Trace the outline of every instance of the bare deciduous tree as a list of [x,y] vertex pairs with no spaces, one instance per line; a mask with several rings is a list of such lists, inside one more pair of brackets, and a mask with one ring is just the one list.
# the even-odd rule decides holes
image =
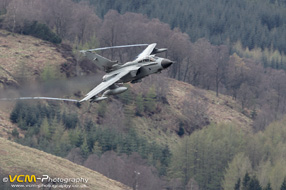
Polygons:
[[199,39],[193,46],[192,51],[190,56],[191,62],[190,60],[191,65],[190,69],[189,78],[190,83],[194,85],[195,86],[200,86],[207,89],[210,89],[210,85],[212,82],[210,73],[211,69],[210,70],[211,56],[211,49],[212,51],[211,44],[205,39]]
[[105,152],[100,158],[96,155],[90,155],[86,161],[85,160],[84,166],[99,172],[106,176],[110,178],[121,182],[131,187],[139,187],[136,189],[149,190],[155,190],[160,189],[165,183],[158,176],[157,178],[156,169],[148,165],[146,161],[141,158],[141,156],[136,153],[132,153],[129,157],[125,154],[118,156],[115,152],[109,151]]
[[79,42],[83,44],[87,42],[90,38],[96,35],[96,31],[99,31],[99,29],[101,21],[96,15],[87,2],[83,1],[76,5],[75,4],[74,12],[75,18],[74,22],[72,29],[72,33],[73,38],[77,37]]
[[73,41],[77,38],[80,43],[86,43],[91,37],[95,36],[96,30],[98,32],[101,21],[96,15],[93,10],[86,2],[76,3],[70,0],[51,0],[47,1],[31,0],[28,1],[24,0],[12,0],[7,7],[7,13],[5,16],[4,28],[5,27],[13,32],[21,32],[24,25],[27,22],[37,21],[41,23],[45,24],[55,31],[55,33],[61,37],[61,38]]
[[5,13],[6,11],[6,9],[11,1],[12,0],[1,0],[0,3],[0,14],[1,12]]
[[[209,124],[209,119],[206,114],[208,107],[207,105],[202,99],[198,98],[203,96],[202,92],[198,90],[199,91],[193,91],[189,97],[186,101],[184,101],[182,109],[184,116],[187,118],[186,121],[184,128],[186,132],[191,133],[195,130],[203,127],[204,126]],[[196,96],[197,98],[195,101],[192,97],[192,96]]]
[[210,73],[214,76],[211,78],[215,79],[215,86],[216,96],[220,95],[219,94],[219,86],[224,78],[225,78],[227,66],[228,58],[228,50],[227,46],[223,45],[220,46],[212,48],[212,56],[211,54],[212,60],[211,65],[212,69],[212,73]]

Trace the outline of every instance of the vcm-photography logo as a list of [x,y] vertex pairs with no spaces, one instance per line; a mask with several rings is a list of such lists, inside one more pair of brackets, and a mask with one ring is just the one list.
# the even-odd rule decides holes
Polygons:
[[3,178],[3,182],[7,182],[14,183],[12,182],[24,183],[22,182],[27,183],[25,182],[32,183],[32,182],[36,183],[38,179],[39,180],[42,182],[46,182],[63,183],[87,183],[88,181],[88,179],[80,177],[81,178],[51,178],[47,175],[42,175],[42,177],[35,178],[37,177],[34,175],[8,175],[10,176],[6,177]]
[[3,180],[3,182],[9,182],[11,183],[16,182],[20,183],[27,182],[31,183],[32,182],[36,182],[37,179],[35,175],[13,175],[15,176],[9,175],[8,177],[4,177]]

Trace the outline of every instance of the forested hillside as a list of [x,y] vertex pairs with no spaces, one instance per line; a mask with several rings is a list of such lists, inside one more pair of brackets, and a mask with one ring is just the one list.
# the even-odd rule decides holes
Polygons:
[[[129,3],[122,1],[78,1],[2,0],[0,4],[0,55],[1,62],[0,73],[1,98],[14,95],[20,96],[49,95],[78,99],[100,82],[103,74],[97,67],[79,54],[79,50],[91,48],[140,43],[157,43],[159,48],[167,47],[169,51],[160,55],[176,62],[167,71],[155,76],[150,76],[138,84],[127,84],[129,91],[97,104],[56,103],[51,101],[33,102],[1,103],[0,119],[4,121],[0,126],[9,138],[19,143],[57,155],[100,172],[135,189],[202,189],[206,190],[229,189],[260,189],[265,188],[279,190],[286,184],[285,150],[286,76],[285,38],[286,10],[284,1],[239,0],[229,1],[224,0],[206,1],[136,1]],[[134,59],[142,49],[137,48],[102,51],[98,53],[121,63]]]
[[[133,175],[134,170],[139,170],[144,177],[138,179],[142,189],[156,189],[164,186],[169,187],[174,183],[164,179],[168,172],[171,161],[172,151],[183,136],[188,135],[210,123],[230,122],[235,123],[244,131],[251,131],[251,119],[240,112],[240,105],[229,97],[222,95],[216,97],[215,92],[198,89],[189,84],[166,77],[167,72],[160,75],[151,76],[142,82],[130,85],[128,91],[108,101],[97,104],[82,104],[47,102],[40,101],[34,102],[30,101],[24,102],[0,102],[1,136],[12,139],[21,144],[42,150],[55,155],[68,158],[69,160],[100,172],[129,186],[133,185],[135,179]],[[74,65],[74,57],[65,45],[56,45],[30,36],[10,33],[1,29],[0,41],[4,42],[0,50],[0,55],[2,59],[1,98],[23,96],[44,96],[81,98],[83,94],[95,85],[100,82],[98,69],[93,70],[89,62],[79,61],[78,67]],[[74,76],[78,73],[94,73],[89,76]],[[176,181],[176,186],[182,186],[180,181]],[[121,165],[128,168],[122,171]]]
[[[198,182],[200,189],[235,189],[237,182],[240,188],[250,190],[266,188],[268,183],[271,184],[272,189],[279,190],[285,180],[286,171],[285,164],[285,117],[283,120],[274,123],[268,126],[264,132],[260,132],[256,134],[247,134],[233,126],[229,125],[212,125],[199,131],[195,132],[189,136],[184,138],[181,143],[177,148],[172,159],[171,170],[171,175],[184,179],[184,184],[193,183],[190,179],[194,179]],[[258,179],[255,187],[249,180],[244,180],[246,173],[248,173],[254,178]],[[228,164],[227,168],[224,167],[226,162]]]
[[[168,72],[168,76],[191,84],[200,88],[216,91],[217,95],[221,93],[229,95],[238,101],[241,105],[241,111],[247,115],[252,115],[254,122],[254,129],[257,131],[262,130],[272,121],[280,118],[286,111],[285,107],[286,103],[285,71],[273,69],[265,67],[269,64],[275,68],[284,68],[285,57],[282,51],[275,50],[274,48],[256,48],[251,50],[243,47],[240,41],[232,45],[214,45],[206,39],[198,39],[195,43],[191,42],[190,38],[186,33],[182,33],[179,29],[173,29],[167,24],[162,22],[157,19],[151,19],[141,14],[128,12],[122,15],[114,10],[107,12],[103,19],[100,19],[86,1],[75,3],[71,1],[62,1],[60,2],[51,0],[47,2],[43,1],[28,2],[16,1],[6,5],[6,13],[3,17],[2,26],[7,29],[13,32],[24,33],[24,31],[31,31],[31,35],[42,34],[42,25],[35,24],[34,18],[37,18],[37,22],[42,23],[52,29],[58,37],[72,44],[74,52],[86,48],[93,48],[99,45],[103,47],[116,45],[140,43],[150,43],[157,42],[159,47],[168,47],[167,57],[179,63],[173,65]],[[136,56],[140,49],[136,48],[122,49],[115,51],[107,51],[100,53],[112,59],[116,59],[120,62],[131,60]],[[95,68],[85,63],[80,63],[88,73]],[[45,7],[52,7],[49,11],[45,11]],[[37,12],[31,11],[35,9],[42,10]],[[234,23],[232,26],[241,26]],[[256,37],[256,33],[250,36]],[[281,38],[279,42],[285,42]],[[15,9],[20,6],[22,9]],[[280,5],[282,10],[284,5]],[[244,20],[243,23],[249,23]],[[250,26],[247,28],[254,28]]]
[[93,0],[89,0],[96,8],[98,15],[103,18],[106,13],[111,9],[117,10],[121,14],[128,12],[137,12],[145,14],[151,18],[157,18],[161,21],[168,23],[173,28],[177,27],[188,34],[193,42],[197,41],[200,38],[206,38],[215,44],[224,44],[228,41],[231,43],[241,41],[244,47],[254,48],[259,47],[263,49],[272,47],[282,52],[286,52],[285,45],[285,40],[286,23],[285,19],[286,15],[286,5],[284,0],[258,0],[254,1],[248,0],[216,0],[212,1],[204,0],[200,1],[192,0],[181,0],[177,1],[167,0],[158,0],[152,1],[148,0],[142,1],[138,0],[131,3],[119,0],[120,1],[111,0],[107,1]]
[[[246,0],[212,0],[214,1],[204,0],[200,1],[194,0],[184,0],[176,1],[168,0],[142,1],[138,0],[130,4],[125,1],[111,1],[89,0],[96,8],[98,15],[103,18],[107,12],[111,9],[117,10],[121,14],[128,12],[138,12],[146,15],[150,18],[157,18],[161,21],[168,23],[172,29],[178,27],[182,32],[186,32],[189,36],[191,41],[194,42],[201,38],[206,38],[213,44],[219,45],[224,44],[232,46],[237,43],[242,44],[242,47],[251,50],[255,49],[257,53],[262,53],[260,57],[248,54],[247,55],[264,62],[264,65],[279,69],[286,69],[286,59],[285,55],[286,51],[286,39],[285,35],[286,31],[286,5],[285,1],[279,0],[260,0],[256,1]],[[275,54],[276,57],[270,59],[268,54]],[[232,51],[238,51],[235,47]]]

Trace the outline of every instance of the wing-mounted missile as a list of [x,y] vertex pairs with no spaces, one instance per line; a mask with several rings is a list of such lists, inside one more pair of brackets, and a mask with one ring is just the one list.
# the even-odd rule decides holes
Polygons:
[[167,51],[167,48],[163,48],[157,49],[159,48],[154,48],[152,52],[151,51],[151,55],[152,55],[160,53]]
[[99,97],[97,97],[93,96],[95,97],[91,98],[90,102],[99,102],[106,99],[108,98],[103,96]]
[[102,96],[106,96],[119,94],[124,92],[129,88],[125,87],[116,87],[118,88],[110,89],[106,90],[103,94]]
[[90,102],[99,102],[104,100],[108,98],[108,96],[112,95],[116,95],[124,92],[129,88],[125,87],[117,87],[115,88],[106,90],[102,95],[102,96],[99,97],[95,96],[93,98],[92,97]]

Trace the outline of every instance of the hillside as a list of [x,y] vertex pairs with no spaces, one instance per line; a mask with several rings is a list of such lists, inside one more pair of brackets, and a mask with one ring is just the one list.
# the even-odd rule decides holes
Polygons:
[[[66,102],[40,101],[0,102],[0,135],[4,142],[9,143],[3,139],[11,139],[24,145],[30,146],[70,160],[100,172],[131,187],[134,183],[134,170],[140,169],[142,174],[139,182],[146,189],[155,189],[160,186],[169,186],[173,184],[162,177],[167,175],[172,155],[183,140],[197,131],[210,129],[217,124],[223,123],[234,126],[239,131],[252,132],[252,120],[247,112],[242,113],[241,105],[230,97],[221,94],[217,97],[214,91],[200,89],[187,83],[166,77],[167,72],[147,77],[141,83],[127,84],[129,90],[100,103],[93,103],[85,102],[81,104]],[[11,48],[1,47],[0,56],[3,60],[1,78],[2,76],[1,98],[25,96],[47,96],[79,99],[101,81],[101,72],[95,74],[82,66],[74,67],[74,56],[63,45],[57,46],[32,37],[17,34],[13,35],[5,31],[1,31],[3,35],[0,40],[6,43]],[[39,161],[33,167],[25,165],[13,168],[17,174],[22,171],[33,172],[43,164]],[[10,158],[4,157],[2,165],[8,165],[8,168],[0,168],[6,172],[11,169],[10,165],[16,157]],[[58,158],[63,167],[69,167],[69,162],[65,163],[64,159]],[[58,173],[51,172],[50,176],[58,174],[63,176],[69,172]],[[39,158],[38,153],[30,153],[25,156],[34,155]],[[22,59],[25,63],[25,67],[20,68]],[[46,53],[40,54],[39,49],[44,49]],[[24,151],[29,150],[38,151],[24,147]],[[123,164],[130,169],[122,169]],[[80,77],[75,74],[82,73]],[[14,146],[18,146],[14,143],[10,142]],[[25,160],[33,160],[33,157]],[[22,52],[26,52],[21,54],[15,52]],[[2,154],[7,155],[7,151]]]
[[[20,145],[0,137],[0,172],[1,177],[8,177],[8,175],[22,174],[25,175],[35,175],[36,177],[40,177],[43,175],[47,175],[52,178],[83,178],[88,179],[88,182],[86,183],[87,189],[95,189],[118,190],[122,189],[126,190],[130,188],[120,183],[110,179],[94,171],[84,167],[71,162],[65,159],[57,157],[35,149]],[[3,184],[1,180],[1,184],[9,190],[9,184]],[[38,180],[37,183],[39,185],[41,184]],[[59,186],[62,183],[58,183]],[[71,189],[77,189],[76,187]]]
[[[134,116],[134,123],[139,133],[144,135],[152,141],[155,141],[161,144],[167,144],[172,147],[175,144],[181,140],[178,134],[180,128],[183,128],[185,133],[189,134],[203,126],[213,123],[217,124],[220,123],[231,123],[236,125],[240,128],[247,132],[251,131],[252,120],[240,112],[240,106],[231,97],[223,95],[216,97],[215,92],[197,88],[187,83],[168,78],[163,78],[164,82],[168,84],[165,90],[166,94],[165,104],[157,105],[160,109],[159,113],[155,113],[149,117],[142,117]],[[163,82],[156,82],[156,77],[151,76],[143,81],[142,84],[133,84],[131,91],[135,91],[135,93],[139,93],[138,91],[148,84],[152,83],[158,86]]]
[[[73,75],[74,61],[71,51],[63,46],[53,44],[30,36],[15,34],[13,34],[5,30],[0,30],[0,58],[1,62],[0,67],[0,98],[13,96],[15,97],[19,96],[19,92],[13,89],[24,89],[27,91],[33,91],[38,94],[38,89],[33,89],[36,85],[35,80],[46,80],[56,78],[60,78],[64,79],[67,75]],[[9,120],[9,115],[13,107],[10,103],[1,102],[0,115],[0,136],[4,136],[7,137],[7,132],[9,133],[16,127]]]
[[56,73],[57,77],[66,77],[63,69],[65,63],[69,64],[69,68],[70,67],[74,66],[73,62],[73,58],[71,54],[71,50],[62,45],[55,45],[49,42],[44,41],[30,36],[15,34],[9,32],[4,30],[0,30],[0,60],[1,58],[0,73],[1,76],[0,81],[0,85],[19,86],[19,79],[22,83],[26,81],[28,82],[32,82],[42,77],[44,72],[48,72],[51,67],[55,67],[55,68],[60,71]]
[[[58,1],[54,0],[21,0],[13,1],[5,0],[0,2],[0,172],[0,180],[9,175],[8,171],[14,171],[18,175],[24,172],[41,176],[46,171],[53,177],[65,177],[67,168],[72,169],[71,178],[83,166],[134,189],[146,190],[169,189],[177,190],[186,189],[198,190],[237,189],[253,190],[253,184],[258,185],[257,189],[281,190],[286,183],[286,138],[285,118],[286,110],[286,58],[285,51],[286,11],[285,0],[219,0],[209,1],[181,0],[177,2],[168,0],[143,1],[135,0],[131,4],[123,1],[73,0]],[[158,55],[174,62],[168,69],[143,79],[141,83],[123,84],[129,90],[99,103],[41,100],[7,101],[7,98],[28,97],[51,97],[80,99],[102,81],[103,73],[95,64],[81,56],[80,50],[142,43],[147,44],[156,43],[156,49],[167,48],[167,51]],[[142,51],[143,47],[123,48],[98,51],[100,55],[122,63],[132,60]],[[34,148],[52,155],[33,153],[26,147]],[[24,153],[13,149],[16,143],[23,145]],[[61,164],[59,171],[51,164],[53,160]],[[110,188],[97,184],[99,189]],[[66,162],[60,158],[66,159],[78,165]],[[33,159],[40,160],[33,163]]]
[[[132,94],[122,94],[123,96],[132,95],[131,99],[152,87],[158,95],[164,97],[164,101],[160,100],[156,105],[158,110],[152,114],[140,116],[133,114],[132,119],[136,129],[145,136],[152,141],[157,141],[161,144],[172,144],[169,140],[176,142],[180,139],[177,133],[181,127],[185,132],[190,133],[197,129],[210,123],[231,122],[249,132],[252,120],[241,113],[240,106],[230,97],[223,95],[216,97],[214,92],[197,88],[189,84],[174,79],[161,77],[161,75],[155,75],[144,79],[142,83],[132,84],[129,90]],[[1,66],[2,72],[0,76],[2,83],[7,89],[2,91],[2,96],[11,96],[6,91],[12,87],[23,83],[23,77],[27,83],[32,83],[24,88],[35,86],[34,88],[40,88],[34,81],[41,80],[46,67],[60,75],[54,77],[61,78],[62,82],[59,86],[54,82],[50,83],[55,87],[49,88],[43,93],[36,89],[27,94],[31,96],[35,96],[39,95],[46,96],[60,88],[62,89],[72,85],[72,90],[64,90],[60,93],[55,93],[60,97],[72,96],[80,89],[80,96],[74,97],[78,99],[82,97],[86,92],[100,82],[100,79],[93,77],[93,81],[88,80],[83,82],[79,82],[71,78],[65,79],[65,73],[61,71],[62,64],[67,63],[72,66],[73,56],[63,48],[33,37],[11,33],[1,30],[0,41],[4,43],[0,48]],[[8,137],[11,132],[16,126],[10,122],[9,115],[12,110],[14,102],[1,102],[0,113],[0,133],[2,137]],[[85,118],[92,118],[93,122],[100,123],[100,117],[93,117],[93,115],[98,113],[99,104],[94,104],[90,107],[89,103],[83,104],[80,109],[73,104],[69,104],[61,103],[62,110],[73,110],[77,113]],[[113,107],[109,107],[106,112],[116,112],[117,108],[112,104]],[[17,95],[23,88],[19,87],[19,92],[11,91],[12,95]],[[113,125],[107,117],[106,120],[109,120],[106,124],[103,120],[103,125]],[[132,112],[136,112],[133,104],[129,106]],[[22,73],[23,62],[25,65],[24,69],[26,72]],[[109,104],[107,100],[103,103]],[[201,120],[199,124],[196,120]],[[153,82],[152,86],[148,85]]]

